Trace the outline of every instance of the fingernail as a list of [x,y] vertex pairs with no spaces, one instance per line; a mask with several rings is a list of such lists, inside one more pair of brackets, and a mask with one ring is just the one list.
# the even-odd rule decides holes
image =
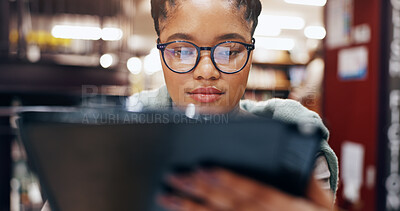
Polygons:
[[168,209],[178,210],[177,209],[181,208],[182,204],[182,201],[177,197],[165,195],[164,196],[160,196],[159,199],[160,205]]
[[207,182],[215,185],[219,184],[219,180],[217,176],[213,170],[207,170],[201,169],[197,171],[198,174],[200,178],[201,178]]
[[167,177],[167,181],[171,183],[173,185],[183,189],[187,191],[194,191],[195,187],[193,182],[190,178],[189,176],[181,176],[171,175]]

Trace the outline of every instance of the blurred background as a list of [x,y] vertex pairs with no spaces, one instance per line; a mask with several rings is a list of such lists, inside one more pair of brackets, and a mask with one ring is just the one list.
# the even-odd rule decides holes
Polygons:
[[[400,210],[400,179],[398,175],[400,147],[399,123],[400,87],[400,15],[398,1],[380,0],[262,0],[263,8],[255,34],[256,44],[248,85],[244,98],[260,101],[277,97],[297,100],[310,109],[319,113],[331,131],[330,144],[338,155],[341,169],[337,204],[344,210]],[[150,13],[150,0],[0,0],[0,211],[38,210],[43,205],[38,180],[28,169],[24,151],[16,139],[14,120],[16,112],[23,110],[42,110],[83,106],[108,106],[123,105],[126,97],[141,91],[158,88],[165,85],[158,51],[156,47],[156,35]]]
[[[164,84],[158,50],[156,48],[156,35],[150,13],[150,0],[134,0],[92,1],[83,2],[72,0],[37,0],[20,2],[16,0],[7,2],[9,10],[2,15],[8,14],[8,22],[3,26],[9,30],[2,31],[4,37],[9,37],[3,40],[2,47],[3,55],[8,56],[8,61],[35,68],[42,72],[46,68],[51,70],[54,75],[45,74],[47,78],[34,73],[28,83],[39,86],[34,89],[47,91],[50,85],[53,91],[61,91],[74,92],[66,86],[85,84],[90,85],[99,85],[102,93],[114,95],[128,95],[142,90],[158,88]],[[254,61],[253,70],[249,80],[249,92],[245,97],[260,100],[268,99],[274,96],[288,97],[291,87],[299,85],[304,78],[305,66],[311,59],[311,55],[321,47],[321,40],[327,35],[324,27],[323,10],[326,1],[311,1],[306,5],[298,5],[300,1],[286,0],[263,0],[264,7],[256,33],[256,39],[257,47],[254,53]],[[17,91],[23,88],[7,80],[9,86],[13,86]],[[54,74],[61,69],[65,75]],[[16,78],[16,72],[21,70],[14,70],[12,74]],[[75,91],[79,92],[81,88],[77,86]],[[67,71],[75,70],[75,75]],[[53,81],[52,85],[48,84],[49,79]],[[14,66],[13,69],[25,69]],[[97,76],[85,75],[92,73]],[[20,72],[21,76],[28,74]],[[81,77],[74,77],[77,73]]]

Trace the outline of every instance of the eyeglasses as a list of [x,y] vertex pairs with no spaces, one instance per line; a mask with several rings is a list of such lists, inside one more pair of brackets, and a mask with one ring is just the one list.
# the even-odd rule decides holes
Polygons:
[[157,44],[157,48],[162,52],[163,61],[170,70],[176,73],[187,73],[196,68],[200,60],[202,50],[211,51],[211,60],[218,71],[228,74],[233,74],[241,71],[247,64],[250,56],[250,52],[255,49],[255,40],[253,37],[252,44],[250,44],[234,41],[228,41],[222,42],[212,47],[199,47],[193,43],[186,41],[176,41],[160,44],[162,43]]

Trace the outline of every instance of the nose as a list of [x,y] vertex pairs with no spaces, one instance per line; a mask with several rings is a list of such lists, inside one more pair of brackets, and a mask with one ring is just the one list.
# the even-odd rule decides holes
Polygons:
[[198,64],[195,69],[194,68],[193,75],[194,79],[199,80],[203,80],[201,79],[208,80],[216,80],[220,78],[221,74],[216,68],[213,63],[211,59],[211,56],[209,51],[206,52],[208,53],[203,53],[200,58],[200,60]]

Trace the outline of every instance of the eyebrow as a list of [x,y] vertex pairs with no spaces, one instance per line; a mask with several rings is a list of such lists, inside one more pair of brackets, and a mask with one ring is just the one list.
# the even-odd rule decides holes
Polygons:
[[[244,42],[247,40],[241,35],[237,33],[230,33],[228,34],[224,34],[220,36],[219,36],[214,40],[218,41],[221,40],[238,39],[242,40]],[[194,40],[193,36],[190,35],[185,33],[175,33],[167,38],[167,42],[171,41],[172,40],[177,40],[181,39],[186,40]]]
[[189,40],[193,40],[193,37],[191,35],[183,33],[176,33],[172,35],[167,38],[167,42],[168,41],[179,39]]
[[242,35],[235,33],[228,33],[230,34],[225,34],[218,37],[217,36],[217,40],[224,40],[235,39],[239,39],[245,42],[246,40]]

